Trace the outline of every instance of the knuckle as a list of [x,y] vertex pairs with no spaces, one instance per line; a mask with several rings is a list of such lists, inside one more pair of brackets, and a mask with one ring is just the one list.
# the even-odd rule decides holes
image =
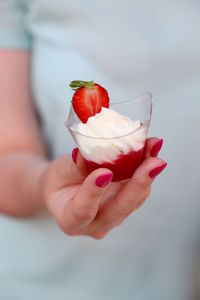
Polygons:
[[61,230],[67,235],[73,237],[73,236],[77,236],[78,235],[77,231],[76,231],[72,228],[71,228],[65,224],[59,223],[61,224],[58,224]]
[[144,194],[144,198],[145,200],[148,196],[149,198],[149,196],[151,192],[151,186],[149,186],[145,189]]
[[137,210],[143,203],[143,199],[140,199],[136,202],[134,210]]
[[149,196],[151,191],[151,188],[150,187],[146,189],[140,196],[140,198],[139,196],[135,206],[135,209],[138,209],[144,202]]
[[97,240],[102,240],[107,234],[107,232],[97,232],[93,234],[92,237]]
[[120,210],[116,212],[114,217],[112,221],[111,220],[110,225],[113,227],[120,226],[124,220],[125,219],[126,219],[131,212],[130,210],[128,211],[124,209],[120,209]]
[[134,193],[137,197],[137,195],[143,196],[143,195],[147,197],[149,196],[151,189],[151,184],[150,186],[149,182],[144,181],[140,180],[134,181],[136,180],[133,180],[130,182],[132,186],[133,187]]
[[139,197],[138,195],[139,202],[142,202],[146,200],[149,196],[151,191],[151,187],[149,186],[147,187],[145,187],[147,188],[143,190],[142,193],[140,193]]
[[93,217],[93,213],[86,208],[78,206],[79,207],[76,207],[73,211],[75,218],[80,220],[80,222],[84,222],[82,223],[92,220],[94,216]]
[[124,205],[121,207],[120,208],[116,213],[116,216],[115,214],[117,221],[118,219],[119,224],[121,224],[119,223],[123,221],[122,220],[128,216],[132,211],[132,208],[133,204],[131,203],[132,204],[126,203],[128,204]]
[[56,221],[58,225],[62,232],[64,232],[66,235],[71,236],[77,236],[79,233],[79,228],[78,228],[69,222],[67,222],[65,218],[59,218],[61,219],[57,219]]
[[122,225],[124,221],[124,217],[123,219],[120,219],[116,221],[113,225],[115,225],[112,227],[118,227]]
[[77,236],[78,234],[72,230],[66,229],[64,232],[65,234],[71,237]]
[[138,180],[136,184],[137,184],[137,188],[140,190],[146,190],[146,189],[149,185],[150,184],[146,182],[141,180]]
[[88,188],[87,190],[87,194],[90,199],[93,199],[99,197],[102,193],[103,192],[99,189],[97,189],[93,190],[92,188]]

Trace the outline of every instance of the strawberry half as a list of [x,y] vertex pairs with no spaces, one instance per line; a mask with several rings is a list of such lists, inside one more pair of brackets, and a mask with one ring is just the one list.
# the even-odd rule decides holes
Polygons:
[[75,80],[70,83],[70,86],[75,92],[72,99],[72,105],[75,112],[79,118],[83,123],[86,123],[89,117],[94,116],[95,114],[100,112],[102,107],[108,108],[109,106],[109,97],[107,92],[105,88],[104,88],[98,84],[91,81],[88,82],[84,81]]

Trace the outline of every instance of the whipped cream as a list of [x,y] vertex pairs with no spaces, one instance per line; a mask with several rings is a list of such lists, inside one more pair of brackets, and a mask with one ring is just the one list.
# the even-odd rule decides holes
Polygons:
[[146,139],[147,131],[147,127],[141,124],[140,120],[133,121],[126,116],[120,114],[114,110],[103,107],[100,113],[98,113],[94,116],[90,117],[86,123],[78,123],[76,126],[75,131],[80,133],[75,133],[75,138],[82,154],[87,160],[96,162],[97,163],[107,162],[111,162],[115,160],[121,153],[126,154],[132,150],[139,151],[144,145]]

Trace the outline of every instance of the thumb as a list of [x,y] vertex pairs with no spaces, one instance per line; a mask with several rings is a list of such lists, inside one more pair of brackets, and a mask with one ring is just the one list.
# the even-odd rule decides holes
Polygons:
[[113,175],[111,171],[103,168],[99,168],[91,173],[85,180],[73,198],[66,202],[66,206],[62,214],[62,228],[66,233],[70,234],[86,226],[92,222],[96,216],[103,195],[104,195],[106,188],[111,181]]

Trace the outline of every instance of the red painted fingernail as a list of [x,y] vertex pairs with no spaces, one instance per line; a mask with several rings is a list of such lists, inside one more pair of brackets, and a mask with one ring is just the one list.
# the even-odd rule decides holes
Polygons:
[[75,164],[76,164],[77,155],[78,149],[79,148],[74,148],[72,152],[72,158]]
[[152,178],[153,179],[163,171],[167,165],[167,163],[163,163],[162,165],[155,168],[151,171],[150,171],[149,175],[151,179]]
[[163,144],[163,139],[159,139],[154,145],[151,150],[150,154],[152,157],[156,157],[158,154]]
[[106,173],[108,174],[104,174],[100,176],[96,179],[96,185],[99,187],[104,187],[110,183],[112,179],[113,175],[112,173]]

